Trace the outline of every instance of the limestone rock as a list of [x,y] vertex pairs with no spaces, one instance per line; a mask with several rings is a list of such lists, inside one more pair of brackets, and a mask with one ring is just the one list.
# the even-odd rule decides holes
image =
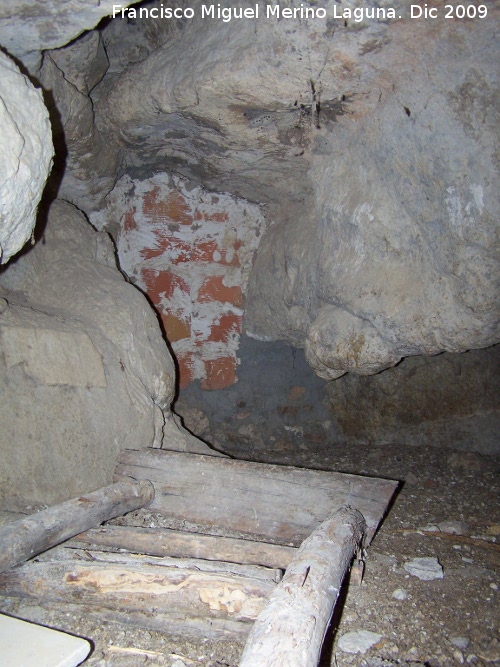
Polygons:
[[[127,164],[133,167],[135,176],[145,177],[157,171],[175,172],[201,183],[209,190],[229,192],[253,201],[303,200],[305,191],[310,189],[306,177],[308,163],[303,151],[309,140],[311,100],[311,72],[320,71],[328,52],[328,37],[319,33],[316,48],[310,48],[309,35],[313,22],[295,23],[294,39],[290,40],[290,28],[282,21],[262,19],[229,22],[203,17],[201,0],[190,3],[195,18],[180,22],[144,21],[144,31],[149,30],[150,55],[139,62],[134,62],[117,77],[111,77],[101,85],[96,107],[97,123],[114,133],[114,140],[124,153]],[[330,85],[325,94],[334,94]],[[265,4],[260,2],[260,10],[264,12]],[[111,50],[110,60],[117,60]]]
[[[0,44],[12,55],[19,59],[32,71],[37,69],[41,50],[57,48],[63,46],[86,30],[94,28],[102,18],[112,14],[114,0],[101,0],[91,3],[86,0],[51,0],[41,3],[37,0],[16,0],[15,5],[9,0],[0,0]],[[126,6],[131,3],[126,0],[121,5]]]
[[[54,130],[54,139],[58,156],[56,164],[60,177],[57,186],[57,196],[71,202],[87,212],[99,207],[106,195],[113,187],[118,166],[118,152],[112,149],[94,123],[93,105],[88,93],[104,75],[107,67],[107,59],[98,33],[91,33],[67,47],[54,51],[45,52],[39,78],[52,103],[51,114]],[[64,156],[64,165],[60,162]]]
[[423,581],[431,581],[437,579],[442,579],[444,576],[443,568],[436,558],[432,557],[418,557],[404,564],[404,568],[407,572]]
[[27,504],[54,503],[110,483],[118,452],[123,449],[165,445],[175,449],[210,452],[209,448],[174,423],[169,408],[174,395],[175,369],[155,316],[146,300],[137,289],[125,281],[113,262],[113,246],[106,234],[95,232],[78,210],[66,202],[56,201],[52,205],[42,241],[3,272],[0,278],[0,292],[6,306],[0,316],[0,420],[1,424],[0,500],[3,507],[18,510]]
[[489,346],[500,340],[499,295],[498,210],[495,114],[496,77],[490,27],[436,24],[432,33],[410,21],[390,26],[391,42],[369,55],[373,74],[364,73],[365,58],[359,57],[356,63],[366,94],[354,93],[348,114],[337,118],[335,130],[325,127],[315,138],[309,176],[315,185],[315,202],[309,214],[270,230],[261,242],[249,290],[246,324],[250,334],[263,338],[285,338],[294,343],[302,337],[310,363],[320,376],[332,379],[347,371],[362,374],[378,372],[411,355],[456,352]]
[[401,359],[393,351],[390,342],[384,338],[371,323],[346,311],[331,305],[326,305],[320,310],[316,319],[310,328],[306,345],[306,357],[311,366],[319,376],[328,379],[334,379],[351,370],[361,375],[370,375],[395,364]]
[[55,50],[51,50],[50,57],[55,64],[64,74],[65,79],[74,86],[83,94],[88,95],[103,78],[109,66],[109,63],[101,34],[98,30],[85,33],[69,45]]
[[354,654],[359,653],[364,654],[373,646],[377,644],[384,637],[381,635],[370,631],[362,630],[357,630],[346,633],[339,638],[338,642],[338,646],[341,651]]
[[[500,390],[498,373],[500,345],[483,350],[476,350],[461,354],[444,353],[433,357],[409,357],[395,367],[370,377],[360,377],[350,373],[326,385],[327,402],[340,431],[339,436],[353,443],[390,442],[405,445],[433,445],[493,454],[499,451],[498,434],[500,427]],[[461,453],[454,456],[465,469],[479,469],[477,455]],[[475,465],[470,457],[476,456]]]
[[36,90],[8,56],[0,51],[0,122],[2,129],[0,136],[0,153],[2,157],[0,164],[0,263],[4,264],[22,248],[31,235],[35,225],[37,208],[50,169],[53,152],[48,114],[40,91]]
[[[346,372],[368,375],[389,368],[405,357],[485,348],[499,341],[497,145],[497,17],[491,11],[486,21],[409,20],[409,0],[396,0],[394,20],[333,20],[339,2],[322,2],[325,18],[279,19],[265,16],[265,3],[259,2],[260,19],[225,21],[202,16],[202,0],[193,0],[194,18],[183,21],[138,19],[132,28],[133,52],[126,67],[124,49],[129,21],[121,18],[102,30],[102,42],[95,35],[66,48],[93,54],[89,75],[77,76],[74,58],[48,53],[42,79],[52,91],[63,121],[68,158],[60,193],[90,214],[99,210],[103,194],[111,189],[119,174],[144,181],[154,173],[182,175],[214,192],[227,192],[265,205],[270,223],[259,247],[246,301],[246,332],[262,340],[283,340],[305,349],[310,363],[319,376],[333,380]],[[103,72],[101,43],[106,43],[112,70],[87,94]],[[365,8],[384,9],[370,0]]]
[[106,387],[107,383],[101,358],[88,336],[83,333],[71,333],[55,329],[12,327],[6,327],[0,331],[5,359],[6,368],[9,369],[18,364],[24,364],[24,372],[39,384],[52,385],[66,385],[78,387]]

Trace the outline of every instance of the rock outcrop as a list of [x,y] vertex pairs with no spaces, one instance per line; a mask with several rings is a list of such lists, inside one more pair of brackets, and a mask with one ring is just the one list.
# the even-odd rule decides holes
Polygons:
[[[320,376],[331,380],[348,371],[368,375],[392,366],[406,356],[488,347],[499,340],[499,278],[496,108],[497,80],[491,25],[437,23],[431,32],[428,24],[400,23],[392,24],[386,34],[389,42],[364,55],[359,55],[352,64],[360,78],[347,114],[317,133],[313,143],[309,176],[314,185],[315,197],[309,213],[281,222],[279,228],[271,229],[261,243],[250,286],[246,323],[250,332],[261,337],[282,338],[299,345],[303,341],[310,364]],[[371,72],[364,70],[369,60]],[[275,286],[269,295],[268,284]]]
[[353,445],[376,445],[395,444],[405,446],[420,446],[437,445],[454,449],[470,450],[486,454],[499,454],[498,434],[500,430],[500,377],[498,372],[500,349],[499,345],[483,350],[474,350],[461,354],[444,353],[433,357],[413,357],[404,360],[395,367],[371,377],[360,377],[350,373],[333,382],[327,383],[325,404],[329,409],[338,429],[337,438]]
[[55,195],[69,201],[88,213],[101,206],[104,199],[114,186],[119,165],[119,152],[108,144],[106,137],[96,128],[92,101],[89,94],[102,79],[108,69],[108,61],[101,36],[98,31],[92,31],[75,40],[70,46],[44,53],[39,78],[50,104],[51,117],[58,159],[56,164],[59,174]]
[[[311,366],[322,377],[333,380],[346,372],[372,374],[394,365],[403,357],[487,347],[500,339],[496,281],[498,277],[498,223],[496,107],[497,85],[495,33],[497,22],[493,9],[484,21],[408,19],[409,2],[396,3],[394,20],[336,20],[338,4],[327,2],[325,19],[288,19],[224,20],[201,16],[201,3],[193,3],[195,17],[181,22],[143,20],[142,56],[129,66],[103,79],[93,95],[97,123],[134,177],[146,178],[153,172],[177,172],[215,191],[225,191],[265,204],[270,225],[260,245],[249,285],[245,321],[247,333],[264,340],[283,340],[305,349]],[[108,46],[110,61],[124,63],[113,52],[120,29],[125,36],[126,21],[120,18]]]
[[146,300],[139,291],[125,281],[115,265],[114,247],[107,234],[94,231],[78,210],[67,202],[57,201],[52,204],[42,241],[0,275],[0,420],[2,427],[0,438],[0,503],[4,508],[19,509],[29,504],[53,503],[110,483],[118,452],[125,448],[158,447],[165,445],[172,449],[211,452],[207,447],[184,431],[170,410],[175,390],[175,367],[160,332],[158,321]]
[[[304,349],[317,375],[332,380],[347,372],[369,375],[394,366],[404,357],[489,347],[500,340],[498,290],[498,137],[497,11],[488,5],[488,18],[471,20],[436,18],[410,18],[410,0],[398,0],[390,7],[367,1],[356,16],[352,4],[327,0],[319,11],[315,3],[300,3],[309,16],[269,16],[262,1],[258,19],[203,15],[201,0],[188,4],[193,15],[181,20],[117,18],[101,29],[99,35],[78,40],[59,52],[47,52],[41,74],[61,114],[68,157],[60,193],[88,213],[97,213],[119,175],[145,181],[153,174],[180,174],[214,192],[225,192],[265,205],[269,224],[258,249],[245,304],[246,333],[262,340],[282,340]],[[93,54],[82,74],[77,69],[82,53]],[[157,1],[140,5],[146,11],[164,6]],[[129,65],[123,46],[132,35]],[[106,73],[103,44],[110,67]]]
[[2,129],[0,135],[0,153],[2,157],[0,163],[0,263],[4,264],[23,247],[32,234],[35,225],[37,209],[50,168],[53,151],[48,113],[40,90],[36,90],[27,78],[9,57],[0,51],[0,122]]
[[[58,48],[67,44],[86,30],[94,28],[102,18],[112,14],[114,0],[103,0],[93,3],[83,0],[73,0],[69,3],[65,0],[51,0],[41,3],[37,0],[16,0],[15,4],[8,0],[0,0],[0,44],[13,56],[20,60],[30,71],[35,72],[39,65],[42,50]],[[126,6],[131,2],[126,0],[121,5]]]

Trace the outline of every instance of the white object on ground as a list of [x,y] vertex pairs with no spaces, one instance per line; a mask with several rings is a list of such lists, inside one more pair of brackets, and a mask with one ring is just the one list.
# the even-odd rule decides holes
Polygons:
[[426,581],[437,579],[443,579],[444,575],[443,569],[437,559],[432,557],[423,557],[421,558],[415,558],[411,561],[404,564],[404,569],[410,574],[417,577],[421,580]]
[[350,653],[364,653],[382,639],[382,635],[368,631],[362,630],[357,630],[345,634],[339,639],[338,646],[343,652]]
[[87,657],[91,649],[91,645],[87,640],[29,622],[0,614],[0,653],[2,667],[76,667]]

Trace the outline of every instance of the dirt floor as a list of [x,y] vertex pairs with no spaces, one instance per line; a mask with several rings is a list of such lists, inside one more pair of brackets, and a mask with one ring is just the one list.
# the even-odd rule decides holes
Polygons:
[[[498,543],[500,528],[498,476],[500,459],[471,453],[433,448],[402,448],[394,445],[357,447],[355,451],[345,446],[298,449],[291,443],[277,451],[258,452],[260,459],[284,463],[402,480],[401,488],[384,522],[367,553],[364,577],[360,586],[352,583],[343,591],[323,652],[321,666],[387,667],[395,665],[426,665],[430,667],[445,667],[459,664],[490,665],[500,662],[499,622],[500,550]],[[242,649],[239,643],[206,641],[194,642],[184,637],[173,637],[154,632],[96,621],[78,609],[44,609],[25,600],[0,598],[1,611],[89,638],[95,647],[84,665],[88,667],[116,667],[165,665],[169,667],[237,667]],[[442,577],[425,580],[407,570],[413,558],[431,558],[431,576]],[[150,525],[154,519],[146,509],[127,516],[127,523]]]

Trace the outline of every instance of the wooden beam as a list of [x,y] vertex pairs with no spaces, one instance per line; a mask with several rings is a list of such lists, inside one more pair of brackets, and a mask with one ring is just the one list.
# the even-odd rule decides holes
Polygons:
[[133,553],[146,554],[160,557],[193,558],[234,563],[251,564],[274,568],[286,569],[296,552],[296,548],[255,541],[183,532],[162,528],[148,528],[112,525],[89,530],[77,536],[66,545],[78,548],[92,546],[116,550],[126,550]]
[[323,642],[344,577],[361,542],[365,525],[362,515],[354,509],[342,508],[329,520],[325,522],[304,541],[279,584],[271,595],[267,606],[259,615],[249,635],[239,667],[317,667]]
[[343,506],[347,505],[360,510],[366,521],[365,545],[369,543],[398,485],[396,481],[345,474],[258,463],[156,449],[124,450],[120,455],[115,472],[115,480],[131,477],[137,479],[151,479],[155,488],[155,497],[150,510],[178,522],[195,524],[197,532],[210,533],[215,525],[233,536],[247,536],[253,539],[297,546],[317,527]]
[[201,639],[207,637],[240,639],[248,634],[251,624],[265,605],[276,584],[276,571],[263,567],[184,559],[166,559],[144,556],[103,552],[88,549],[76,550],[61,546],[32,561],[0,575],[0,589],[3,595],[32,599],[44,607],[79,608],[79,613],[90,614],[95,617],[154,630],[192,635]]
[[55,506],[51,507],[7,525],[0,527],[0,573],[27,560],[40,553],[92,527],[97,526],[102,522],[142,507],[151,502],[154,497],[154,486],[148,481],[136,481],[128,479],[114,484]]

